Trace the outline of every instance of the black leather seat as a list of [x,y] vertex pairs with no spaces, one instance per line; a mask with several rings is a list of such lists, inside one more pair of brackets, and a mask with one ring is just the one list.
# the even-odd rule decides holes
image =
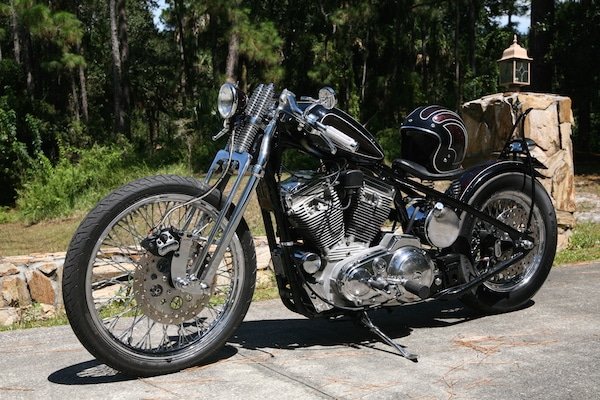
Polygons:
[[396,170],[401,170],[412,176],[416,177],[422,180],[436,181],[443,180],[453,180],[459,177],[465,170],[461,168],[446,172],[442,173],[433,173],[429,172],[426,168],[414,162],[403,159],[395,159],[392,164],[392,167]]

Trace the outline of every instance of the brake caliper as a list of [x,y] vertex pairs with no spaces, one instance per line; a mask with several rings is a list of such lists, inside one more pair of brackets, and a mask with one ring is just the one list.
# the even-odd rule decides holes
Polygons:
[[182,234],[183,233],[172,227],[157,231],[150,232],[150,235],[141,241],[141,246],[155,256],[159,256],[163,257],[178,250],[180,246],[180,242]]

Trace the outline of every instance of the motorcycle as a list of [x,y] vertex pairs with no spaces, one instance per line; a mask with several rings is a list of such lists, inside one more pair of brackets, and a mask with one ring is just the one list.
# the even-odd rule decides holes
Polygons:
[[[82,222],[70,243],[64,266],[63,289],[65,310],[74,332],[85,348],[102,362],[128,375],[145,376],[169,373],[200,364],[221,348],[241,323],[252,299],[256,275],[256,258],[252,235],[244,217],[251,195],[256,192],[264,224],[280,299],[287,308],[308,318],[350,316],[406,358],[416,362],[416,355],[399,345],[372,323],[367,311],[439,299],[458,299],[474,309],[491,314],[521,309],[542,286],[553,263],[557,241],[557,222],[551,199],[537,179],[543,165],[530,154],[536,143],[526,138],[509,138],[497,159],[466,169],[462,169],[468,138],[465,126],[458,114],[439,106],[419,107],[407,116],[400,128],[401,156],[389,165],[384,162],[384,151],[371,134],[353,118],[336,107],[335,91],[325,86],[317,98],[297,97],[286,88],[277,97],[273,84],[259,84],[249,97],[235,85],[227,82],[220,88],[217,106],[225,126],[213,139],[228,136],[227,146],[217,153],[203,181],[174,175],[147,177],[120,187],[98,203]],[[293,152],[301,152],[314,162],[310,169],[292,170],[285,167]],[[446,190],[436,190],[437,181],[452,181]],[[521,114],[513,130],[523,121],[528,111]]]

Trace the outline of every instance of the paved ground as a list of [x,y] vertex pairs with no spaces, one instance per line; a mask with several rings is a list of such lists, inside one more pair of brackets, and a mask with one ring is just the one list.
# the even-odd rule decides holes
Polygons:
[[374,315],[374,321],[398,341],[421,356],[417,364],[397,356],[363,330],[346,321],[308,320],[289,312],[277,301],[255,303],[236,335],[213,363],[168,376],[130,380],[99,364],[79,345],[69,327],[61,327],[0,333],[0,399],[48,399],[89,398],[116,399],[302,399],[325,398],[360,399],[600,399],[600,297],[597,290],[600,279],[600,264],[554,268],[545,285],[528,308],[514,313],[478,318],[455,302],[441,302],[408,307],[389,314],[383,312]]

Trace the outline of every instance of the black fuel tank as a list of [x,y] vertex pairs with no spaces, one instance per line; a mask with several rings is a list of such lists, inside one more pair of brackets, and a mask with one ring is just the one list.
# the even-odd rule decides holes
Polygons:
[[352,117],[343,111],[337,108],[327,109],[319,105],[306,105],[310,108],[309,113],[315,115],[318,121],[326,125],[334,127],[357,141],[359,145],[358,150],[354,153],[349,152],[338,148],[338,152],[346,158],[351,161],[358,164],[374,164],[382,162],[384,158],[384,154],[382,149],[373,136],[359,123]]

